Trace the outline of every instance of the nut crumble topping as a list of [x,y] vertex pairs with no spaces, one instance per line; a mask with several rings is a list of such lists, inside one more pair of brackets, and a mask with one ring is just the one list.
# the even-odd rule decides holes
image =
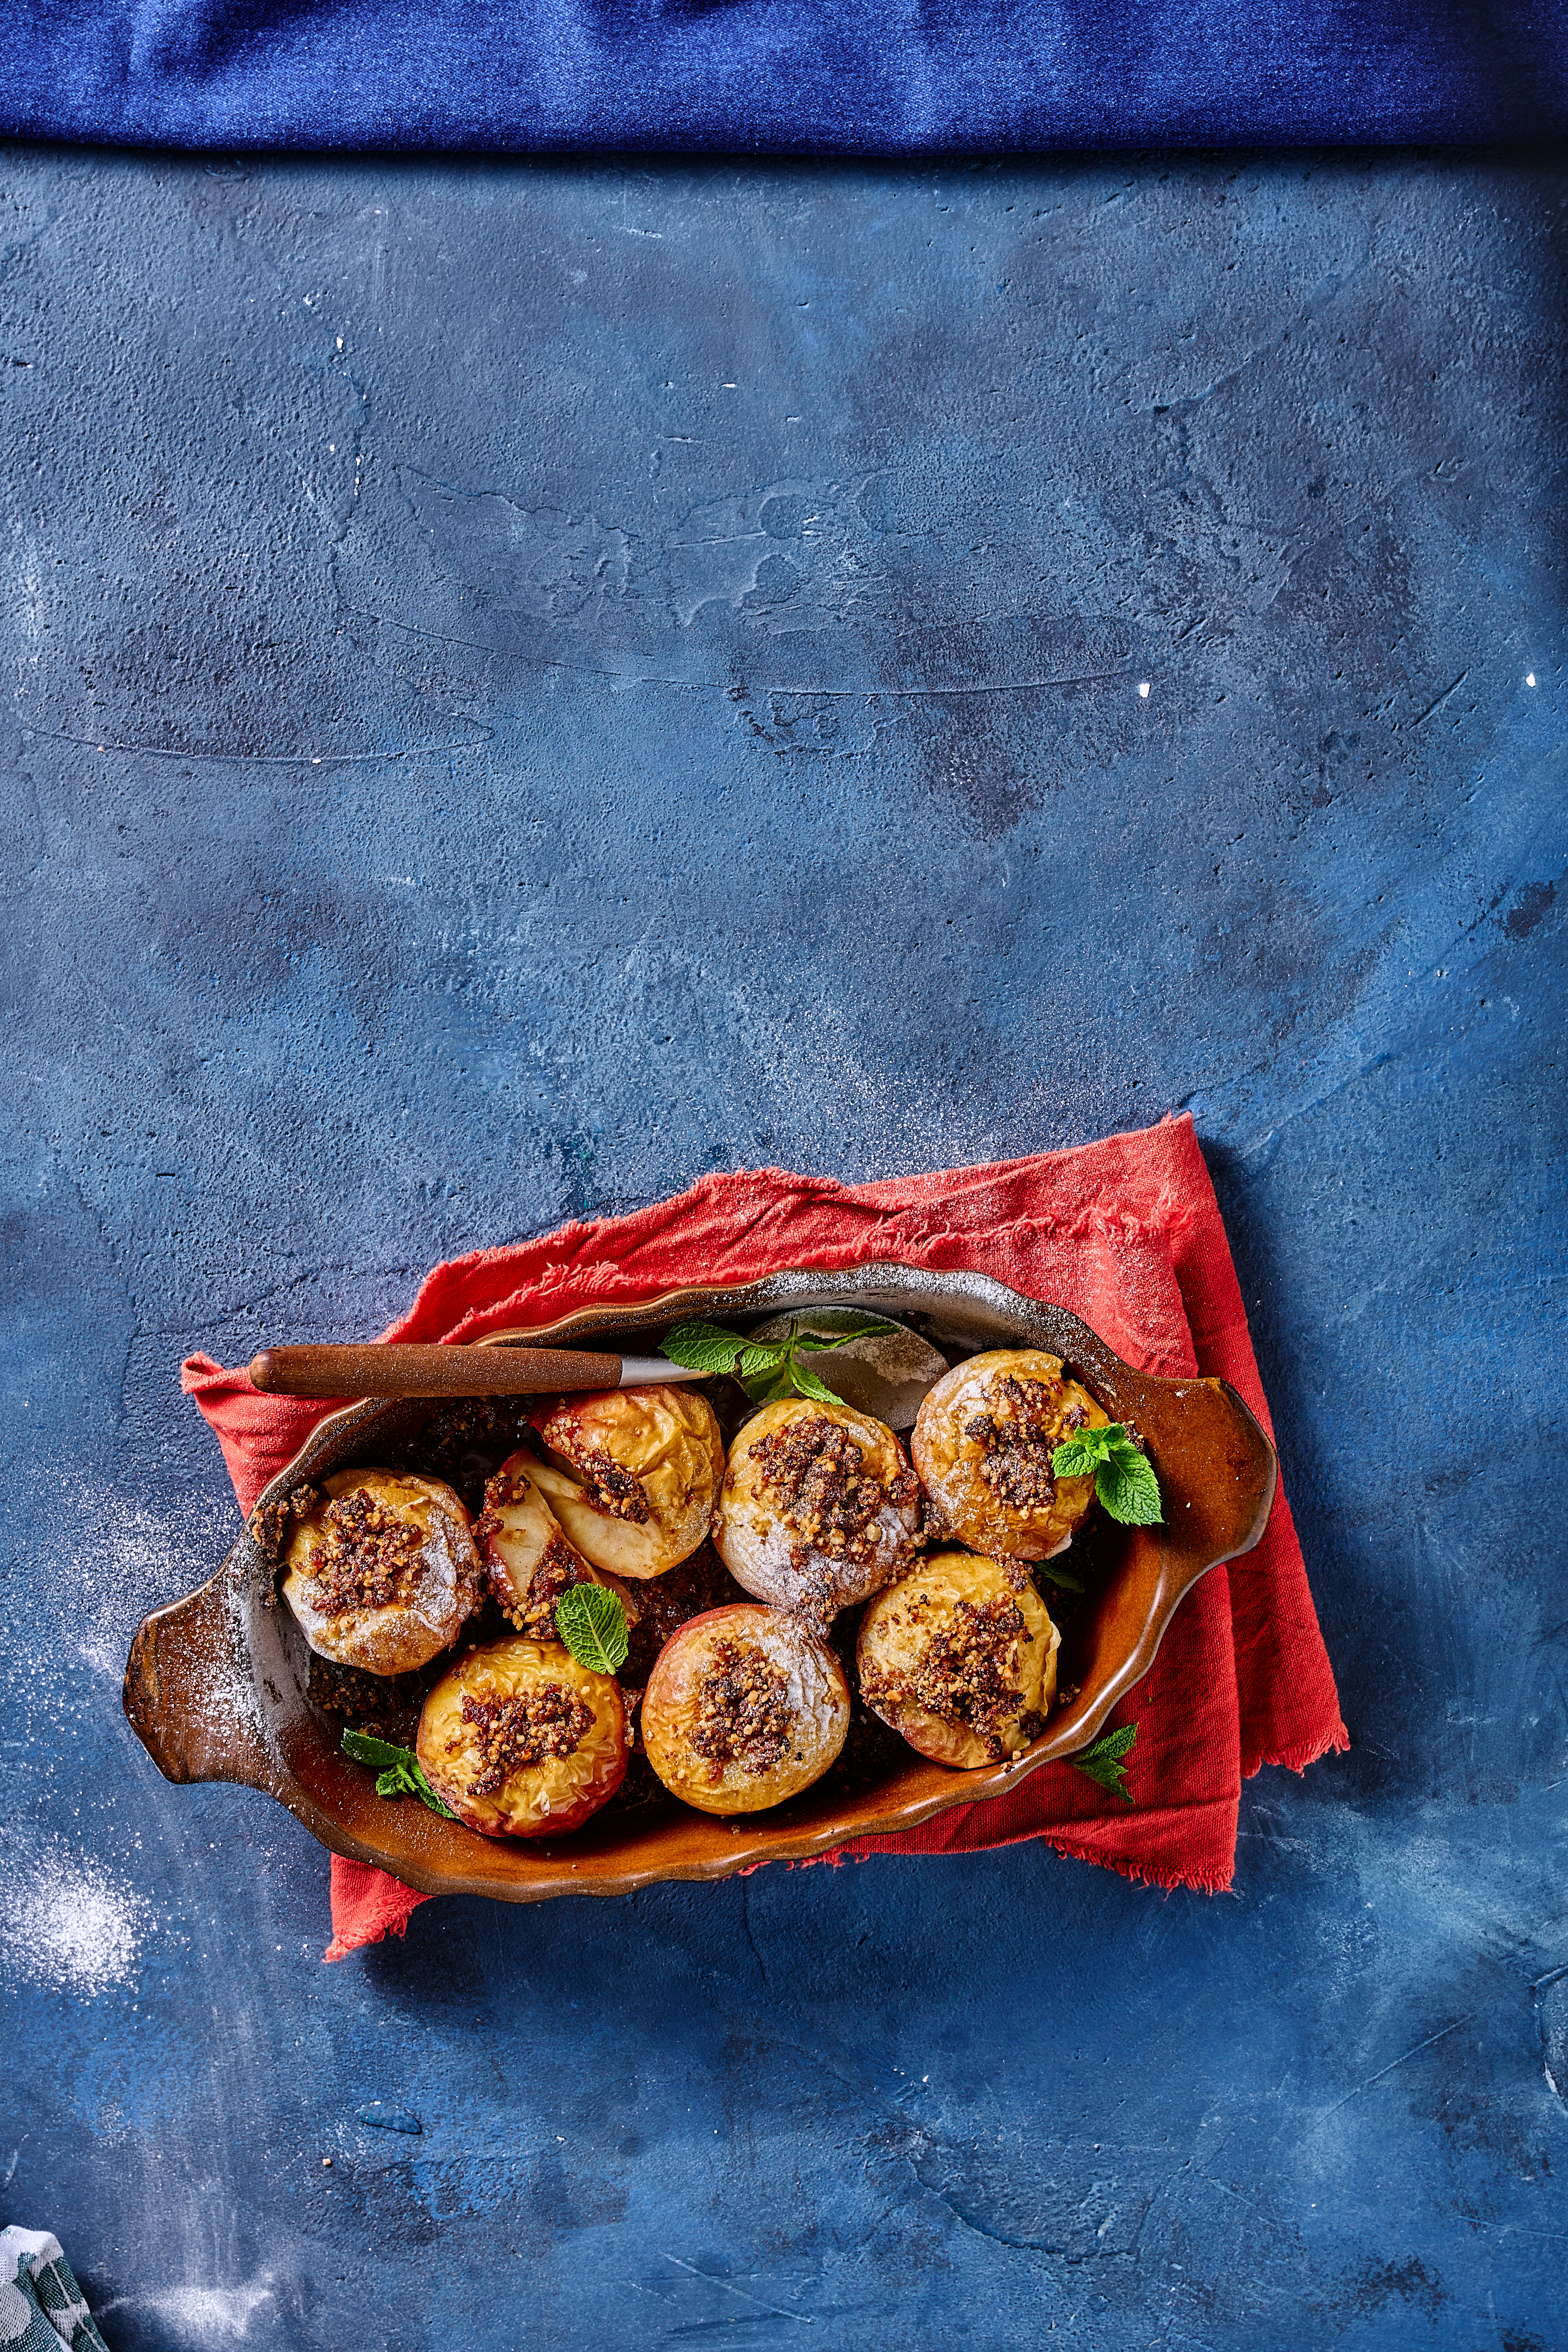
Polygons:
[[918,1500],[920,1487],[911,1471],[904,1470],[887,1485],[867,1472],[862,1450],[851,1433],[820,1414],[797,1417],[752,1444],[749,1454],[761,1465],[761,1484],[780,1501],[782,1515],[800,1538],[791,1550],[792,1566],[805,1570],[812,1552],[861,1565],[875,1559],[881,1548],[876,1526],[889,1502],[902,1511]]
[[[573,1754],[595,1721],[594,1710],[580,1697],[552,1680],[519,1696],[477,1700],[466,1692],[462,1697],[462,1723],[477,1735],[482,1769],[467,1785],[469,1797],[488,1796],[499,1790],[512,1772]],[[447,1755],[455,1754],[469,1744],[460,1736],[447,1742]]]
[[1056,1482],[1050,1461],[1056,1446],[1081,1424],[1086,1415],[1076,1402],[1062,1410],[1062,1383],[1019,1379],[1010,1374],[994,1384],[989,1393],[990,1409],[966,1423],[963,1433],[985,1450],[978,1472],[1000,1503],[1022,1511],[1047,1507],[1056,1496]]
[[603,1514],[636,1524],[647,1523],[650,1516],[648,1501],[639,1479],[603,1452],[586,1449],[573,1451],[573,1461],[584,1486],[586,1498],[591,1507]]
[[[1020,1645],[1033,1639],[1016,1603],[1000,1596],[981,1603],[961,1600],[953,1605],[949,1621],[932,1630],[916,1666],[905,1676],[863,1674],[861,1693],[870,1706],[912,1704],[940,1719],[963,1725],[980,1739],[993,1759],[999,1759],[1009,1751],[1000,1733],[1016,1718],[1020,1694],[1016,1682]],[[1044,1717],[1032,1710],[1018,1719],[1021,1737],[1027,1743],[1044,1727]],[[921,1595],[910,1607],[917,1617],[927,1598]]]
[[295,1488],[285,1499],[255,1510],[248,1522],[248,1531],[263,1554],[276,1561],[285,1550],[293,1520],[305,1518],[322,1500],[321,1489],[307,1484]]
[[576,1583],[586,1580],[576,1555],[560,1533],[552,1536],[535,1566],[524,1593],[511,1605],[503,1604],[503,1612],[520,1631],[540,1641],[559,1641],[555,1607],[563,1594]]
[[767,1772],[790,1746],[793,1736],[786,1677],[756,1644],[726,1637],[716,1643],[699,1691],[699,1712],[689,1737],[693,1748],[709,1761],[710,1780],[721,1780],[725,1766],[734,1761],[753,1777]]
[[406,1599],[427,1540],[423,1528],[385,1507],[360,1487],[330,1502],[321,1518],[320,1536],[310,1560],[310,1606],[320,1615],[333,1615],[354,1608],[384,1608]]

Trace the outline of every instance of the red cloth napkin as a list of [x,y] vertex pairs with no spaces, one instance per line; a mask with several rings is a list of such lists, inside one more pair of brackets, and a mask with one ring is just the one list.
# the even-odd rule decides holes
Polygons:
[[[382,1336],[391,1341],[472,1341],[495,1329],[542,1326],[588,1302],[637,1301],[686,1282],[742,1284],[788,1265],[845,1270],[875,1260],[985,1272],[1026,1294],[1074,1310],[1130,1364],[1170,1376],[1200,1371],[1226,1377],[1271,1431],[1224,1224],[1189,1116],[1068,1150],[988,1166],[852,1186],[776,1171],[708,1176],[677,1198],[619,1218],[572,1223],[543,1238],[474,1254],[434,1269],[407,1313]],[[859,1838],[835,1853],[968,1852],[1044,1836],[1057,1850],[1161,1885],[1224,1890],[1233,1882],[1240,1780],[1267,1763],[1304,1766],[1348,1741],[1283,1488],[1262,1541],[1245,1559],[1212,1570],[1180,1606],[1151,1672],[1111,1719],[1139,1727],[1127,1776],[1132,1810],[1063,1762],[1044,1766],[1005,1796],[952,1810],[910,1832]],[[184,1384],[215,1430],[245,1513],[332,1405],[261,1395],[247,1376],[197,1354],[184,1363]],[[423,1895],[374,1869],[333,1856],[331,1959],[404,1927]]]

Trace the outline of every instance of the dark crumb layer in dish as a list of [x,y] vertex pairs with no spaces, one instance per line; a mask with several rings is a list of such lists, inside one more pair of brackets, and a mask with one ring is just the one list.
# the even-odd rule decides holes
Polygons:
[[[563,1759],[574,1753],[595,1721],[593,1709],[558,1683],[550,1680],[512,1697],[477,1699],[466,1692],[461,1700],[461,1719],[475,1734],[482,1768],[466,1785],[469,1797],[487,1796],[500,1789],[512,1771],[531,1768],[549,1759]],[[448,1753],[457,1753],[461,1742],[449,1743]]]
[[787,1679],[755,1643],[731,1639],[717,1643],[699,1689],[697,1716],[689,1734],[690,1746],[710,1763],[713,1780],[721,1779],[724,1768],[732,1761],[755,1776],[768,1770],[786,1750],[792,1736]]
[[385,1677],[339,1664],[310,1651],[307,1696],[321,1711],[342,1717],[347,1726],[400,1746],[411,1746],[426,1691],[437,1669],[432,1667],[412,1674]]
[[450,1483],[470,1510],[479,1513],[484,1500],[485,1482],[505,1458],[517,1450],[529,1423],[531,1398],[458,1400],[436,1412],[407,1453],[408,1466]]
[[961,1724],[976,1736],[994,1760],[1011,1752],[1001,1729],[1017,1722],[1024,1741],[1032,1741],[1044,1727],[1045,1717],[1032,1711],[1018,1717],[1016,1662],[1019,1646],[1032,1639],[1017,1605],[999,1596],[985,1601],[959,1601],[952,1606],[948,1622],[933,1628],[912,1670],[893,1676],[865,1671],[860,1677],[863,1698],[873,1706],[910,1703],[945,1721]]

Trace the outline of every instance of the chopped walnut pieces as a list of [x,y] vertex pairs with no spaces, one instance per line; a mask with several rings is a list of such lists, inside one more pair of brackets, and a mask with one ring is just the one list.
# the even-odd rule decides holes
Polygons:
[[426,1548],[426,1532],[419,1524],[390,1509],[360,1487],[331,1501],[321,1517],[320,1533],[309,1563],[310,1608],[321,1616],[359,1608],[384,1608],[405,1599]]
[[556,1605],[563,1594],[577,1582],[587,1580],[580,1560],[562,1535],[552,1535],[531,1572],[525,1592],[512,1604],[502,1603],[503,1613],[519,1631],[536,1640],[552,1642],[560,1640],[555,1613]]
[[755,1643],[727,1637],[716,1643],[700,1686],[697,1717],[689,1735],[691,1747],[709,1761],[710,1780],[721,1780],[727,1764],[734,1761],[753,1777],[767,1772],[789,1747],[793,1735],[786,1676]]
[[919,1498],[918,1482],[907,1469],[887,1485],[866,1472],[863,1451],[851,1433],[821,1414],[795,1417],[751,1446],[750,1456],[760,1464],[763,1486],[780,1500],[782,1515],[799,1538],[791,1552],[792,1566],[806,1570],[813,1552],[861,1564],[877,1557],[880,1545],[873,1530],[888,1503],[903,1511]]
[[1057,1491],[1051,1459],[1063,1431],[1078,1426],[1083,1416],[1075,1405],[1063,1412],[1061,1384],[1006,1376],[994,1384],[989,1394],[990,1410],[966,1423],[963,1433],[984,1450],[978,1473],[1002,1504],[1021,1510],[1048,1507]]
[[647,1498],[639,1479],[604,1453],[585,1448],[571,1457],[584,1485],[588,1504],[600,1513],[635,1524],[645,1524],[651,1517]]
[[500,1532],[503,1524],[502,1515],[509,1507],[521,1498],[518,1491],[520,1485],[526,1496],[527,1481],[501,1470],[487,1479],[483,1490],[483,1507],[475,1522],[474,1530],[475,1540],[482,1549],[488,1538]]
[[512,1772],[573,1754],[595,1721],[594,1709],[580,1697],[552,1680],[518,1696],[478,1700],[465,1691],[461,1709],[463,1725],[478,1738],[470,1742],[460,1735],[447,1744],[448,1756],[475,1744],[482,1761],[479,1774],[466,1784],[469,1797],[489,1796],[500,1789]]
[[[1009,1752],[1001,1732],[1016,1719],[1020,1696],[1016,1677],[1020,1644],[1033,1639],[1016,1603],[1000,1596],[981,1603],[959,1600],[944,1622],[932,1629],[914,1672],[896,1677],[862,1674],[862,1695],[871,1706],[912,1703],[928,1714],[968,1727],[995,1759]],[[1025,1741],[1037,1738],[1045,1719],[1033,1712],[1022,1717],[1020,1727]]]
[[273,1560],[282,1558],[293,1521],[306,1517],[322,1499],[320,1488],[307,1484],[296,1488],[283,1500],[256,1509],[248,1523],[248,1532],[265,1556]]

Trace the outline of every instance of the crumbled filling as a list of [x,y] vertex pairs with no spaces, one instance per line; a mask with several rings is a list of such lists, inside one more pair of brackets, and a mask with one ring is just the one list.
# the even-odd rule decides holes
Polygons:
[[308,1517],[322,1499],[321,1491],[311,1485],[301,1485],[282,1500],[257,1509],[249,1518],[248,1530],[258,1548],[269,1559],[279,1559],[285,1549],[295,1521]]
[[787,1678],[755,1643],[725,1637],[714,1644],[710,1664],[699,1686],[697,1715],[689,1732],[690,1745],[708,1762],[710,1780],[720,1781],[727,1766],[734,1762],[753,1778],[768,1771],[790,1746],[793,1735]]
[[[964,1727],[979,1738],[991,1757],[998,1759],[1010,1750],[1002,1732],[1016,1724],[1023,1740],[1031,1741],[1044,1727],[1044,1718],[1033,1710],[1019,1716],[1018,1662],[1020,1645],[1034,1639],[1015,1602],[999,1595],[986,1601],[959,1601],[944,1612],[943,1621],[930,1630],[913,1668],[894,1677],[872,1671],[862,1675],[862,1694],[872,1706],[912,1704],[937,1718]],[[919,1596],[913,1606],[918,1612],[926,1596]]]
[[920,1487],[911,1471],[904,1470],[887,1485],[866,1471],[864,1453],[850,1432],[823,1415],[796,1416],[752,1444],[749,1454],[759,1464],[761,1486],[776,1501],[781,1516],[798,1536],[790,1558],[797,1570],[808,1568],[813,1553],[861,1565],[874,1560],[883,1548],[879,1520],[888,1503],[903,1511],[917,1502]]
[[592,1507],[605,1515],[636,1524],[647,1523],[650,1515],[648,1501],[639,1479],[604,1452],[585,1448],[580,1451],[574,1449],[572,1459],[585,1489],[585,1497]]
[[581,1562],[563,1536],[553,1533],[534,1568],[525,1592],[510,1604],[503,1604],[503,1612],[520,1631],[539,1641],[559,1641],[555,1608],[563,1593],[585,1578]]
[[310,1607],[320,1615],[332,1615],[355,1608],[385,1608],[406,1598],[426,1547],[425,1528],[388,1507],[363,1488],[355,1488],[327,1505],[309,1565]]
[[989,1408],[966,1423],[963,1433],[984,1450],[978,1472],[1001,1504],[1023,1511],[1047,1507],[1055,1498],[1056,1484],[1051,1464],[1054,1450],[1086,1417],[1077,1402],[1064,1407],[1062,1384],[1006,1376],[993,1384],[988,1396]]
[[483,1507],[475,1522],[474,1530],[476,1541],[482,1549],[488,1538],[501,1532],[504,1525],[504,1513],[514,1503],[526,1498],[528,1481],[503,1471],[497,1473],[486,1480],[483,1490]]
[[401,1746],[414,1745],[428,1677],[419,1673],[385,1676],[347,1666],[311,1652],[309,1665],[308,1696],[314,1706],[344,1718],[354,1728]]
[[518,1696],[478,1700],[466,1692],[461,1698],[464,1732],[447,1743],[448,1755],[478,1749],[480,1769],[467,1784],[470,1798],[495,1794],[513,1772],[573,1754],[595,1721],[594,1711],[579,1696],[552,1680]]

